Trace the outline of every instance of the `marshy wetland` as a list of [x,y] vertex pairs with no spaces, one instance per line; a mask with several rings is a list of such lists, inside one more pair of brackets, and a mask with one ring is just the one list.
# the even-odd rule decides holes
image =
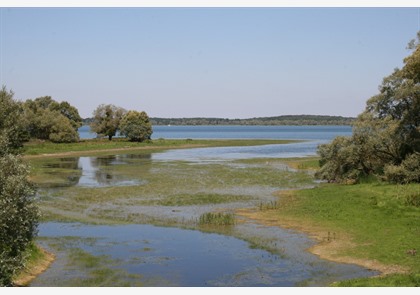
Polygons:
[[314,158],[290,158],[308,156],[314,149],[310,147],[299,151],[299,147],[308,143],[295,143],[252,146],[197,148],[170,150],[143,150],[63,157],[42,157],[30,159],[33,180],[38,186],[38,199],[42,214],[37,243],[57,256],[54,263],[43,273],[31,282],[29,286],[324,286],[339,280],[377,275],[377,272],[350,264],[341,264],[321,259],[306,250],[316,243],[304,234],[274,226],[262,225],[237,213],[239,209],[268,210],[277,206],[278,197],[274,192],[317,186],[311,171],[303,168]]

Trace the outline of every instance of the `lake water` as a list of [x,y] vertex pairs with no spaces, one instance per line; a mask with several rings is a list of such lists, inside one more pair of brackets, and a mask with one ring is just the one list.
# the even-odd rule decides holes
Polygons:
[[[153,126],[153,130],[152,139],[157,139],[161,138],[170,139],[254,139],[286,139],[309,140],[330,140],[339,135],[350,136],[352,131],[350,126]],[[82,126],[79,130],[80,138],[84,139],[95,138],[97,134],[90,132],[90,126]]]

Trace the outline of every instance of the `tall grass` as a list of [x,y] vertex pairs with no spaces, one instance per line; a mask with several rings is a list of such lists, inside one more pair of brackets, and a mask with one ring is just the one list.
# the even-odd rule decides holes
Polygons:
[[210,225],[225,226],[234,225],[235,223],[235,217],[233,213],[214,213],[208,212],[210,213],[205,213],[200,216],[198,221],[199,225]]

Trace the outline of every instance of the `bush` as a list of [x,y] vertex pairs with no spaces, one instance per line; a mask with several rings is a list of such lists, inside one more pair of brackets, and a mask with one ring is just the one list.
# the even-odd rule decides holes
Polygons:
[[12,284],[12,278],[23,266],[25,258],[25,251],[35,236],[38,223],[39,215],[38,210],[34,203],[34,198],[35,191],[28,179],[29,170],[27,165],[23,162],[19,156],[11,155],[6,155],[0,158],[0,256],[0,286],[8,286]]
[[318,153],[321,157],[320,162],[320,169],[316,172],[316,177],[327,180],[330,182],[348,182],[352,183],[358,180],[363,174],[363,170],[358,163],[359,161],[358,152],[351,138],[339,136],[334,139],[330,144],[326,144],[318,146]]
[[406,158],[400,165],[387,165],[385,168],[385,176],[388,181],[394,183],[401,183],[420,182],[420,153],[413,153]]

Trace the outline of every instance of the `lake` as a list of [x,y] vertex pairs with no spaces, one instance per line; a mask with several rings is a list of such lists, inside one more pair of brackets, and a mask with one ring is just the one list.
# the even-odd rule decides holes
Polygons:
[[[285,139],[308,140],[330,140],[339,135],[350,136],[352,131],[351,126],[242,126],[219,126],[153,126],[153,130],[152,139],[166,138],[167,139],[240,139]],[[96,133],[90,132],[90,127],[86,125],[79,128],[80,139],[96,138]]]

